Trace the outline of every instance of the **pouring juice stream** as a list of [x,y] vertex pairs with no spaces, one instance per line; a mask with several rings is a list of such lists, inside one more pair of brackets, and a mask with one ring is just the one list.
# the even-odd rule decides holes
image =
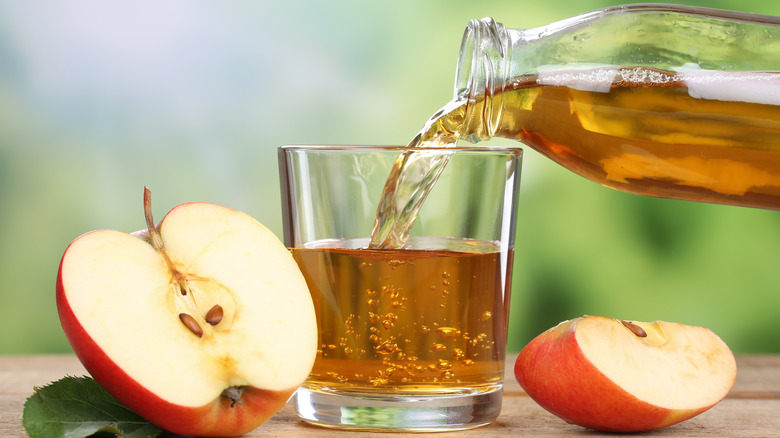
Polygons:
[[[426,154],[425,147],[454,147],[461,138],[474,142],[495,137],[518,140],[568,169],[602,185],[640,195],[780,210],[780,60],[775,56],[762,56],[755,51],[780,50],[780,18],[665,5],[634,5],[597,11],[540,29],[524,30],[507,29],[491,20],[471,21],[464,37],[456,83],[456,97],[430,119],[409,146],[421,149],[398,156],[379,205],[371,241],[372,248],[402,248],[420,206],[446,164],[447,156]],[[712,39],[727,31],[714,48],[701,38]],[[645,34],[644,42],[629,41],[636,33]],[[634,48],[613,53],[617,44]],[[651,34],[665,34],[673,39],[655,39]],[[701,26],[706,24],[711,34],[702,36]],[[605,60],[620,62],[615,64],[596,63]],[[698,58],[681,52],[698,53]]]

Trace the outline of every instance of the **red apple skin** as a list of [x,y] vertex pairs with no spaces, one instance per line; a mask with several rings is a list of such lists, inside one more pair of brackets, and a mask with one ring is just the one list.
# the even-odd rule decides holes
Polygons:
[[242,435],[260,426],[283,407],[298,387],[283,391],[271,391],[248,387],[242,394],[240,403],[231,406],[231,401],[224,397],[218,397],[211,403],[198,407],[190,407],[173,404],[150,392],[128,375],[95,343],[76,318],[68,303],[62,281],[62,262],[57,276],[56,299],[59,316],[65,334],[76,355],[87,370],[96,381],[125,406],[150,422],[170,432],[181,435],[219,437],[233,437]]
[[689,419],[710,408],[711,406],[694,410],[673,410],[660,408],[640,400],[615,384],[589,362],[576,342],[575,327],[582,318],[576,318],[549,329],[532,340],[521,352],[516,361],[514,370],[516,379],[529,396],[545,409],[569,423],[596,430],[625,433],[647,431],[662,428]]

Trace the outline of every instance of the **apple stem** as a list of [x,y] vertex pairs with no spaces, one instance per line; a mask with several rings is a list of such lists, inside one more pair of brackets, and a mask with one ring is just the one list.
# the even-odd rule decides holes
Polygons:
[[145,186],[144,189],[144,195],[143,199],[144,205],[144,215],[152,246],[158,251],[163,252],[163,242],[160,234],[156,228],[153,219],[151,204],[151,192],[149,188]]
[[182,286],[181,292],[183,296],[187,294],[186,286],[186,279],[175,267],[172,261],[165,250],[163,241],[160,233],[155,226],[153,219],[151,205],[151,192],[149,188],[145,186],[144,189],[144,214],[152,246],[160,253],[177,283]]

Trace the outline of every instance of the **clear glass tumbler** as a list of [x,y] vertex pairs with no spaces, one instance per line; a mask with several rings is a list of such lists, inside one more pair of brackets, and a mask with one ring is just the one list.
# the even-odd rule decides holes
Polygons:
[[[322,426],[356,430],[431,431],[466,429],[488,424],[498,417],[501,407],[516,214],[522,149],[491,147],[417,150],[401,147],[350,146],[283,146],[279,148],[285,240],[308,282],[315,304],[319,331],[319,351],[313,370],[295,396],[295,410],[305,422]],[[380,198],[395,161],[413,156],[419,160],[421,152],[436,160],[445,157],[446,164],[432,189],[421,195],[424,200],[404,244],[394,248],[373,248],[369,244]]]

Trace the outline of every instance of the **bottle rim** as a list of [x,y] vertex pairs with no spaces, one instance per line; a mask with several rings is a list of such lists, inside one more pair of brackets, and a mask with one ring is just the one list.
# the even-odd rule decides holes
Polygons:
[[484,127],[485,139],[493,137],[495,131],[500,123],[503,110],[503,91],[507,85],[511,67],[512,41],[506,28],[500,23],[495,22],[492,18],[487,17],[480,20],[471,20],[464,33],[461,45],[456,72],[454,95],[456,101],[466,102],[466,113],[463,120],[471,120],[478,115],[472,113],[473,107],[470,103],[473,96],[485,96],[485,106],[478,116]]

